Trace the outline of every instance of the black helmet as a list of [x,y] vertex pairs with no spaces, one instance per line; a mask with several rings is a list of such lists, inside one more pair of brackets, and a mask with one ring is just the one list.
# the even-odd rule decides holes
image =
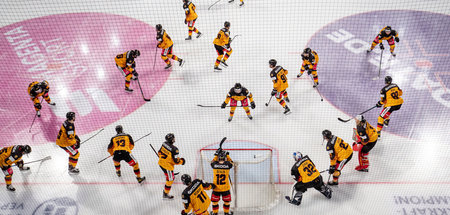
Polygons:
[[173,143],[175,138],[173,133],[169,133],[165,136],[165,140],[170,143]]
[[332,134],[331,131],[327,130],[323,130],[322,133],[324,139],[331,139],[332,138]]
[[136,57],[140,56],[140,51],[138,50],[131,50],[130,53],[131,56]]
[[162,28],[161,24],[157,24],[156,26],[156,30],[159,31],[163,30],[162,29]]
[[119,133],[123,133],[123,127],[121,125],[117,125],[115,128],[116,131],[119,135]]
[[392,77],[390,76],[386,76],[385,79],[385,84],[391,84],[392,82]]
[[48,82],[45,80],[43,80],[43,81],[39,83],[39,86],[43,89],[47,88],[48,86]]
[[18,149],[20,153],[21,152],[23,154],[28,154],[32,151],[30,146],[28,145],[19,145]]
[[227,151],[223,150],[219,152],[218,156],[218,160],[221,161],[225,161],[227,157]]
[[303,54],[304,53],[310,54],[311,53],[311,49],[310,48],[306,48],[303,50]]
[[386,26],[385,30],[392,30],[391,26]]
[[184,185],[189,185],[192,181],[191,176],[190,176],[187,174],[183,174],[181,177],[181,181],[182,181]]
[[275,59],[271,59],[270,61],[269,59],[269,65],[274,66],[276,66],[277,62]]
[[227,21],[224,23],[224,27],[230,27],[230,22]]
[[241,89],[242,87],[243,86],[239,83],[235,83],[234,88]]
[[74,120],[75,118],[75,113],[73,112],[67,112],[66,115],[67,120]]

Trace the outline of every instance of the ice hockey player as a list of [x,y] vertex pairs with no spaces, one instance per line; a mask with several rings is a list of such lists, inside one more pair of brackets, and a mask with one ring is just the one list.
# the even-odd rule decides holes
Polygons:
[[136,81],[138,77],[138,73],[136,71],[135,66],[135,58],[136,58],[141,55],[139,50],[129,50],[131,51],[127,51],[122,54],[118,54],[115,58],[116,66],[125,78],[125,91],[130,92],[134,91],[130,87],[131,78],[132,79]]
[[179,66],[182,67],[184,63],[183,59],[180,58],[173,54],[172,53],[173,46],[173,42],[169,36],[166,32],[162,27],[160,23],[156,25],[157,34],[156,38],[158,42],[158,43],[157,47],[162,49],[161,55],[161,59],[162,58],[166,64],[166,65],[165,69],[169,69],[172,65],[169,59],[170,58],[174,60],[179,62]]
[[389,26],[385,26],[376,37],[372,43],[371,47],[367,50],[367,52],[371,52],[375,47],[378,44],[380,44],[380,49],[384,50],[384,47],[382,43],[383,40],[387,40],[390,47],[390,51],[392,56],[395,57],[396,55],[394,52],[395,46],[395,42],[399,42],[398,32],[394,30]]
[[160,167],[165,174],[166,178],[165,186],[163,192],[163,199],[169,200],[175,198],[171,195],[169,195],[175,176],[173,171],[175,165],[185,165],[185,158],[179,158],[179,152],[178,148],[174,145],[175,141],[175,137],[173,133],[168,133],[165,137],[165,141],[162,145],[158,152],[159,159],[158,163]]
[[211,198],[213,211],[212,215],[217,215],[219,210],[219,203],[221,196],[224,203],[223,205],[224,215],[231,215],[234,213],[230,212],[231,194],[230,175],[229,177],[230,170],[233,166],[233,162],[230,157],[228,161],[229,154],[226,150],[219,149],[216,153],[215,158],[218,158],[212,160],[211,166],[213,169],[213,176],[214,174],[213,182],[215,186],[212,193]]
[[306,70],[309,76],[313,79],[314,83],[313,88],[317,87],[319,83],[318,81],[317,66],[319,59],[318,54],[314,51],[313,51],[309,48],[305,48],[302,54],[302,58],[303,62],[301,67],[300,74],[297,75],[297,78],[300,78]]
[[[239,1],[241,2],[239,6],[243,7],[242,6],[244,5],[244,1],[242,0]],[[234,0],[229,0],[229,4],[230,3],[234,2]]]
[[290,113],[290,109],[289,108],[286,104],[286,102],[290,102],[287,91],[286,90],[288,87],[288,82],[287,77],[288,71],[284,69],[280,66],[277,66],[277,62],[274,58],[269,61],[269,66],[272,70],[270,74],[273,84],[273,89],[271,93],[271,96],[275,96],[275,97],[282,107],[285,109],[284,114],[286,114]]
[[134,172],[136,176],[138,183],[142,183],[146,179],[145,176],[141,178],[139,165],[136,159],[131,155],[131,151],[134,147],[134,142],[132,137],[128,134],[123,132],[123,127],[120,125],[116,125],[115,129],[117,133],[114,137],[112,137],[108,146],[108,152],[113,156],[113,160],[115,167],[117,176],[121,178],[121,169],[120,162],[123,160],[133,167]]
[[197,38],[201,37],[202,35],[202,33],[198,31],[198,29],[194,27],[195,22],[198,16],[195,11],[196,8],[194,4],[189,0],[183,0],[183,8],[185,12],[186,17],[185,20],[185,24],[188,25],[188,38],[187,36],[186,40],[191,40],[192,38],[192,32],[198,33],[197,34]]
[[343,167],[351,160],[353,153],[352,147],[351,147],[345,142],[340,138],[334,135],[332,135],[331,131],[327,130],[322,130],[323,139],[327,142],[326,149],[330,157],[330,161],[329,174],[334,176],[332,182],[328,181],[327,183],[332,186],[334,185],[338,185],[338,180],[341,174]]
[[210,183],[206,183],[201,180],[197,179],[192,181],[191,177],[187,174],[181,175],[181,180],[183,184],[187,186],[182,193],[182,200],[184,205],[184,209],[181,212],[182,215],[186,215],[192,210],[194,214],[199,215],[209,215],[208,211],[207,211],[210,205],[211,201],[205,190],[210,190],[211,188],[215,189],[215,185]]
[[55,143],[69,154],[69,159],[68,170],[69,174],[78,174],[80,170],[76,167],[80,154],[78,150],[80,146],[80,140],[76,133],[74,123],[76,118],[74,112],[67,112],[66,119],[62,125],[60,129]]
[[378,118],[377,131],[379,137],[380,137],[383,126],[388,127],[391,113],[400,109],[404,101],[401,97],[403,93],[402,91],[396,84],[392,83],[392,78],[389,76],[385,76],[385,86],[381,89],[380,94],[380,99],[376,105],[378,107],[384,106]]
[[40,82],[35,81],[29,84],[28,89],[28,93],[30,97],[34,104],[34,107],[36,111],[36,115],[39,117],[41,116],[40,111],[42,107],[42,106],[40,102],[38,98],[42,96],[49,105],[55,106],[55,103],[51,101],[51,100],[48,94],[49,90],[49,85],[47,81],[43,80],[44,81]]
[[353,150],[358,151],[358,155],[359,165],[355,169],[355,170],[364,172],[368,172],[369,162],[368,158],[369,152],[375,145],[378,139],[378,136],[375,129],[368,123],[362,115],[357,115],[355,118],[356,126],[356,130],[355,139],[356,143],[353,144]]
[[13,172],[12,165],[15,164],[18,166],[21,171],[25,171],[31,169],[28,167],[24,166],[24,161],[23,163],[22,156],[25,154],[29,154],[31,151],[31,147],[28,145],[12,145],[14,146],[5,147],[0,150],[0,167],[5,175],[5,179],[6,187],[8,191],[14,191],[16,190],[11,183],[12,183],[12,178]]
[[[231,41],[230,36],[230,22],[226,21],[224,24],[224,28],[220,29],[220,30],[213,42],[213,43],[218,55],[217,59],[216,59],[214,67],[215,71],[219,71],[223,69],[219,68],[219,64],[224,65],[222,66],[228,67],[228,65],[226,62],[227,60],[230,56],[232,52],[232,48],[230,46]],[[226,51],[225,56],[224,55],[224,51],[225,53]]]
[[[293,156],[296,162],[293,166],[291,170],[291,174],[296,182],[293,188],[292,195],[294,195],[290,197],[286,195],[286,199],[292,204],[297,205],[301,205],[302,195],[306,192],[308,188],[312,188],[313,187],[320,192],[329,199],[332,197],[332,190],[328,186],[324,184],[322,177],[312,161],[311,161],[307,155],[303,156],[300,152],[294,152]],[[295,194],[293,193],[295,189]]]
[[242,106],[244,109],[249,119],[252,120],[253,118],[251,115],[250,110],[248,106],[248,98],[250,101],[250,105],[253,110],[255,107],[255,103],[253,100],[252,93],[251,93],[244,87],[239,83],[236,83],[230,90],[225,100],[221,106],[223,110],[229,102],[230,102],[230,115],[228,121],[230,122],[233,118],[235,110],[237,105],[237,101],[240,101]]

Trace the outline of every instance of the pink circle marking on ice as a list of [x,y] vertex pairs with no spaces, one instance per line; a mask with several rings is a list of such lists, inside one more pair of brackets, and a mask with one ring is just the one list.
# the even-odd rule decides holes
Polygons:
[[[132,81],[131,86],[135,91],[131,94],[124,93],[124,78],[115,65],[115,56],[129,50],[136,49],[140,50],[141,55],[136,60],[136,70],[139,74],[140,82],[146,97],[150,98],[158,92],[168,78],[170,71],[161,70],[162,59],[156,58],[157,70],[151,71],[153,66],[156,42],[156,32],[153,27],[141,21],[124,16],[100,13],[69,13],[48,16],[32,19],[16,23],[0,28],[0,47],[2,54],[0,61],[3,66],[3,77],[0,81],[4,93],[0,107],[0,146],[15,144],[35,144],[55,141],[58,132],[67,111],[74,111],[77,115],[75,126],[79,135],[87,134],[114,122],[131,113],[144,104],[139,88],[136,81]],[[28,131],[35,115],[33,104],[27,92],[28,85],[32,82],[46,80],[50,83],[50,98],[57,104],[53,108],[43,101],[41,113],[43,117],[37,118],[30,133]]]

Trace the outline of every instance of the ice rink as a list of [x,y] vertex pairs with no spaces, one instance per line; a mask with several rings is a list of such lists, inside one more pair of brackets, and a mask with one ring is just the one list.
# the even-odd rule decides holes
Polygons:
[[[182,209],[181,194],[185,187],[179,179],[182,174],[201,177],[206,168],[202,153],[215,152],[201,149],[215,148],[222,137],[228,137],[223,148],[270,149],[271,154],[257,150],[235,153],[235,158],[250,162],[238,174],[241,180],[237,182],[239,201],[271,206],[261,211],[235,212],[235,214],[408,214],[450,214],[450,171],[447,166],[450,161],[450,42],[450,2],[446,0],[363,1],[359,0],[334,1],[330,0],[305,1],[293,0],[245,0],[245,6],[223,0],[208,9],[216,0],[193,0],[199,16],[194,26],[204,35],[185,42],[188,33],[181,0],[93,0],[6,0],[0,3],[0,42],[2,71],[1,88],[4,93],[0,105],[0,147],[28,143],[34,151],[23,158],[25,162],[52,156],[51,160],[30,164],[31,171],[21,172],[15,166],[12,183],[16,188],[15,192],[6,191],[4,180],[0,180],[0,214],[179,214]],[[329,200],[313,188],[304,193],[300,207],[289,204],[283,197],[290,194],[294,181],[289,173],[294,162],[291,154],[297,150],[310,157],[320,171],[328,169],[330,161],[322,140],[322,130],[328,129],[351,145],[355,122],[341,123],[337,117],[347,119],[375,105],[386,75],[390,75],[403,91],[404,104],[400,110],[392,113],[389,127],[383,129],[382,136],[369,154],[370,165],[368,173],[354,171],[358,163],[357,151],[343,170],[337,186],[333,187],[333,196]],[[119,123],[135,140],[151,132],[149,136],[137,142],[132,153],[139,163],[145,183],[141,185],[137,183],[131,167],[122,161],[122,178],[117,178],[112,159],[97,163],[108,155],[107,146]],[[175,198],[171,201],[162,201],[165,178],[150,144],[158,150],[167,133],[174,133],[181,157],[186,158],[186,165],[174,167],[179,172],[171,191]],[[103,130],[79,149],[79,175],[69,175],[67,169],[68,155],[54,143],[67,111],[77,112],[76,130],[82,141]],[[282,107],[273,98],[266,108],[272,87],[268,62],[272,58],[289,71],[288,78],[291,115],[284,115]],[[253,94],[257,108],[250,110],[254,120],[249,120],[242,108],[237,108],[233,120],[228,122],[229,108],[201,107],[197,105],[221,105],[230,89],[238,81]],[[115,66],[114,56],[136,48],[142,53],[135,61],[144,96],[151,98],[151,102],[144,102],[137,81],[131,82],[132,94],[124,92],[124,78]],[[226,20],[231,23],[231,36],[239,35],[231,44],[233,52],[227,62],[229,67],[217,73],[213,69],[217,55],[212,42]],[[161,24],[174,42],[173,53],[186,61],[182,68],[174,61],[171,69],[165,71],[160,49],[156,50],[155,24]],[[42,117],[37,118],[30,130],[35,112],[26,89],[31,82],[45,80],[50,84],[50,97],[56,104],[55,108],[43,102]],[[312,87],[312,81],[306,74],[296,79],[301,67],[301,53],[306,46],[319,53],[319,92]],[[377,47],[371,54],[366,52],[378,32],[387,25],[398,31],[400,40],[395,49],[396,57],[391,58],[386,41],[384,53]],[[380,107],[365,114],[370,124],[376,126]],[[273,192],[269,182],[271,176],[275,184]],[[328,175],[326,171],[322,176],[326,182]],[[381,70],[378,78],[381,55]]]

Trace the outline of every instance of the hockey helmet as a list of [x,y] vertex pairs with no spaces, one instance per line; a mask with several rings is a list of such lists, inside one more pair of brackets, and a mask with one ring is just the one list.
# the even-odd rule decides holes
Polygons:
[[270,58],[269,63],[270,66],[274,66],[274,68],[277,64],[277,61],[275,59],[271,59]]
[[43,81],[39,83],[39,85],[42,89],[46,89],[48,86],[48,82],[45,80],[43,80]]
[[191,176],[187,174],[183,174],[181,177],[181,181],[182,181],[184,185],[189,185],[192,181]]
[[230,27],[230,22],[226,21],[225,20],[224,27]]
[[386,76],[385,79],[385,84],[391,84],[392,82],[392,77],[390,76]]
[[140,56],[140,51],[138,50],[131,50],[130,53],[131,56],[135,58],[139,56]]
[[169,133],[165,136],[165,140],[170,143],[176,142],[175,141],[175,137],[173,133]]
[[363,115],[357,115],[356,117],[355,115],[355,119],[358,123],[358,121],[361,122],[365,122],[365,119]]
[[75,113],[73,112],[67,112],[66,115],[67,120],[75,120]]
[[310,54],[311,53],[311,49],[310,48],[306,48],[303,50],[303,54],[304,53]]
[[123,133],[123,129],[122,125],[117,125],[115,128],[116,131],[119,135],[119,133]]
[[302,153],[297,151],[298,152],[294,152],[293,155],[294,160],[297,161],[301,159],[302,159],[303,156]]
[[162,25],[161,24],[157,24],[156,27],[157,32],[158,31],[162,31]]
[[234,89],[233,89],[235,93],[241,93],[242,89],[242,85],[240,83],[236,83],[234,86]]
[[29,154],[32,150],[30,146],[28,145],[19,145],[18,149],[20,153],[25,154]]
[[324,139],[331,139],[332,138],[332,134],[331,131],[330,131],[326,129],[327,130],[323,130],[322,133]]
[[385,31],[391,31],[392,30],[391,26],[386,26]]
[[223,150],[221,150],[218,154],[218,160],[221,161],[225,161],[227,157],[227,153],[228,155],[227,151]]

